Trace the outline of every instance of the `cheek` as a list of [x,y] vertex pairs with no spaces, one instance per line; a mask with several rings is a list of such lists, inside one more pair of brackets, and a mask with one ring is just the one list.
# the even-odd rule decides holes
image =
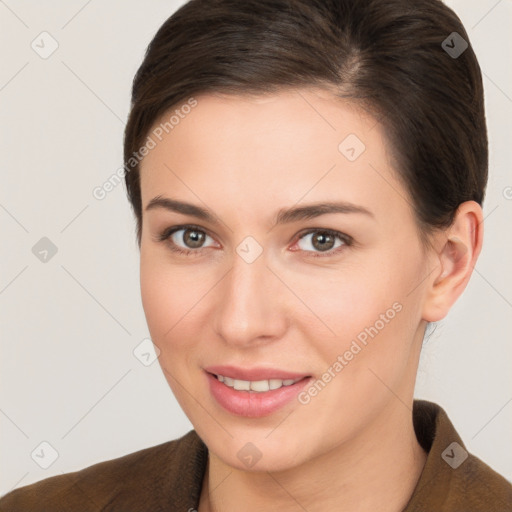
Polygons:
[[194,290],[182,269],[177,269],[168,264],[158,264],[157,259],[141,252],[140,282],[141,290],[141,298],[149,331],[153,342],[160,350],[158,361],[164,376],[181,407],[189,417],[194,416],[194,411],[190,409],[190,398],[186,391],[194,388],[194,380],[198,376],[189,369],[197,367],[196,354],[194,347],[194,340],[199,338],[198,334],[192,331],[194,325],[201,325],[194,317],[194,305],[202,294]]
[[189,296],[195,295],[193,287],[194,281],[187,280],[183,269],[176,268],[161,260],[160,255],[152,254],[150,250],[141,250],[140,281],[142,303],[147,323],[153,339],[163,350],[168,341],[174,337],[174,333],[180,325],[180,321],[191,307]]
[[323,305],[324,321],[336,332],[336,338],[325,338],[318,334],[326,330],[318,322],[316,328],[307,335],[312,345],[314,340],[316,353],[320,355],[324,373],[318,378],[327,385],[318,382],[319,393],[314,388],[307,391],[311,398],[311,411],[326,424],[332,424],[332,434],[335,438],[341,432],[351,432],[382,408],[384,403],[394,396],[391,390],[400,396],[407,387],[412,370],[411,346],[414,335],[414,323],[415,305],[404,299],[404,283],[397,279],[390,284],[386,277],[370,276],[366,273],[359,275],[354,273],[350,279],[346,278],[336,286],[329,287],[331,298],[316,302],[320,310]]
[[[373,273],[371,268],[364,267],[349,269],[341,269],[337,272],[323,278],[319,276],[316,282],[304,282],[304,289],[298,294],[308,299],[304,303],[324,322],[326,333],[329,337],[343,340],[354,337],[366,327],[372,325],[393,306],[393,302],[400,301],[401,295],[397,281],[391,282],[386,278],[387,271]],[[328,325],[330,331],[326,330]],[[322,325],[321,321],[317,325]]]
[[[367,367],[370,363],[389,368],[395,364],[398,370],[407,360],[419,319],[419,299],[411,290],[421,272],[421,258],[417,255],[406,258],[397,258],[393,251],[380,251],[378,257],[367,259],[364,264],[341,270],[328,278],[320,280],[321,285],[305,287],[303,292],[308,298],[308,304],[323,322],[316,322],[316,332],[310,332],[311,339],[316,339],[323,355],[322,359],[327,363],[335,361],[338,355],[346,354],[351,366],[361,365]],[[324,337],[319,336],[320,330],[325,333]]]
[[169,286],[169,279],[162,275],[160,268],[152,262],[149,256],[141,251],[140,282],[142,303],[149,329],[151,333],[154,342],[162,337],[163,333],[172,325],[172,319],[170,315],[174,309],[172,306],[172,294],[168,294]]

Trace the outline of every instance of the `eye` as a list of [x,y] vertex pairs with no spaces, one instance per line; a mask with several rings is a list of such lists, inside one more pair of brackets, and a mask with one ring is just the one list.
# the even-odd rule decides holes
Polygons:
[[[166,229],[158,235],[158,241],[168,241],[170,249],[175,252],[187,255],[194,253],[199,254],[204,247],[202,245],[207,237],[211,238],[205,231],[194,225],[186,225],[182,226],[176,226]],[[180,241],[184,246],[179,245]],[[183,232],[182,235],[178,233]]]
[[[350,246],[353,241],[351,237],[343,233],[337,231],[326,229],[314,228],[316,229],[311,229],[301,235],[298,241],[306,240],[310,237],[308,241],[304,244],[301,250],[314,253],[316,249],[320,253],[310,255],[314,257],[326,257],[336,255],[345,249],[345,246]],[[337,239],[341,242],[336,245],[336,240]],[[309,250],[311,247],[313,251]]]
[[[353,239],[349,236],[343,233],[329,229],[313,228],[304,233],[299,236],[299,241],[296,245],[301,241],[311,237],[309,241],[299,248],[313,257],[326,257],[335,255],[344,250],[346,246],[352,245]],[[157,236],[157,241],[168,242],[170,249],[174,252],[186,255],[201,255],[202,249],[210,247],[203,245],[207,237],[211,238],[206,231],[195,225],[182,225],[167,228]],[[340,242],[336,246],[336,239]]]

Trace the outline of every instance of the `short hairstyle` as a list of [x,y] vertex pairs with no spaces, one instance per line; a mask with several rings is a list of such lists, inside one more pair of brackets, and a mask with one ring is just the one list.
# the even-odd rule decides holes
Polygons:
[[[135,158],[154,124],[165,113],[194,94],[215,93],[239,95],[259,95],[306,87],[323,87],[365,109],[381,122],[395,169],[411,197],[421,234],[451,225],[459,204],[469,200],[483,203],[488,173],[488,146],[481,70],[462,22],[454,12],[439,0],[190,0],[164,22],[148,46],[143,61],[133,79],[131,108],[124,135],[124,161],[127,192],[137,223],[137,240],[140,248],[142,228],[142,211],[139,160]],[[447,51],[456,45],[464,50],[459,54]]]

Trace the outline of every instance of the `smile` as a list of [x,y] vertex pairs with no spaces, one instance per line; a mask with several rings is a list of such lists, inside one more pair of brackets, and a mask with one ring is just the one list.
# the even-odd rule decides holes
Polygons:
[[216,378],[227,386],[238,391],[244,391],[260,393],[278,389],[284,386],[290,386],[303,379],[302,378],[294,379],[273,379],[252,381],[235,379],[221,375],[215,375]]
[[270,415],[283,408],[286,404],[296,407],[300,404],[296,399],[297,395],[312,381],[312,376],[299,376],[284,379],[274,378],[262,379],[260,374],[257,380],[236,379],[219,373],[212,373],[204,371],[207,381],[206,383],[212,399],[226,412],[239,417],[256,418]]

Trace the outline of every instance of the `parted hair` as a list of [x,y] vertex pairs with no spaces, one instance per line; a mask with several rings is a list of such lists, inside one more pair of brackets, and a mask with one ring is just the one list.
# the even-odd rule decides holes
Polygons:
[[[142,229],[142,212],[139,161],[132,156],[140,149],[155,123],[168,111],[191,97],[204,93],[264,95],[305,87],[324,87],[340,98],[350,100],[372,114],[381,123],[396,172],[408,191],[421,232],[450,226],[460,203],[470,200],[483,203],[488,173],[488,145],[481,69],[460,18],[440,0],[190,0],[166,20],[150,42],[132,84],[131,107],[124,134],[124,163],[127,192],[136,220],[137,241],[140,248]],[[458,55],[446,50],[464,44],[468,47]]]

